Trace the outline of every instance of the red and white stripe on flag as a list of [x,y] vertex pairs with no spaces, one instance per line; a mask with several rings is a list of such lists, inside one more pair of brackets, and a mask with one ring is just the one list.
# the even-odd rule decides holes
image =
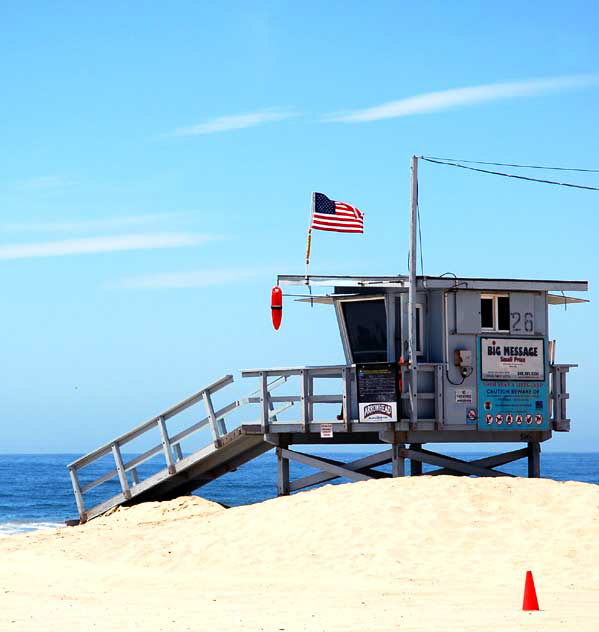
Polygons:
[[330,212],[321,213],[314,211],[312,215],[311,228],[319,230],[339,232],[356,233],[364,233],[364,220],[363,213],[358,209],[348,204],[340,202],[334,201],[334,212]]

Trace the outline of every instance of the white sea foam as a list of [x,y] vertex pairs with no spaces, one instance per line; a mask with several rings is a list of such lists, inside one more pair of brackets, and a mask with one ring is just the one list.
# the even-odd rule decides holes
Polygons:
[[65,526],[64,523],[46,522],[21,522],[16,521],[12,522],[0,523],[0,537],[16,535],[17,534],[34,532],[35,531],[55,529]]

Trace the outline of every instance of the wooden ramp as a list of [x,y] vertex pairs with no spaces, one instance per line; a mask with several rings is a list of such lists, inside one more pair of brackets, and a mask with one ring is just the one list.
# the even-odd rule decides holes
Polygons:
[[[131,505],[148,501],[168,500],[186,494],[227,473],[273,448],[265,439],[262,425],[258,423],[241,424],[232,431],[227,431],[225,417],[244,404],[260,402],[257,392],[244,399],[234,401],[221,409],[215,410],[212,400],[213,394],[233,382],[233,376],[227,375],[155,417],[68,465],[81,524],[119,505]],[[176,434],[170,434],[166,421],[201,402],[205,404],[205,417],[192,423]],[[185,456],[181,445],[183,441],[207,428],[211,432],[211,442]],[[161,442],[128,460],[125,456],[129,444],[140,437],[148,440],[153,432]],[[164,467],[142,479],[141,466],[162,455]],[[266,383],[262,390],[269,392],[286,381],[286,376]],[[272,403],[268,413],[270,419],[276,421],[276,415],[294,403],[290,402],[275,410]],[[100,486],[111,490],[109,498],[101,498]],[[95,503],[90,507],[85,506],[90,495]],[[114,494],[115,479],[120,487],[119,493]],[[102,466],[106,471],[97,476]]]
[[238,467],[273,448],[272,444],[265,442],[259,425],[243,425],[222,437],[220,446],[210,445],[174,463],[171,468],[167,467],[137,484],[129,487],[128,494],[122,492],[85,511],[85,520],[89,520],[104,513],[111,508],[118,505],[130,506],[142,502],[168,500],[191,493],[196,489],[229,472],[235,471]]

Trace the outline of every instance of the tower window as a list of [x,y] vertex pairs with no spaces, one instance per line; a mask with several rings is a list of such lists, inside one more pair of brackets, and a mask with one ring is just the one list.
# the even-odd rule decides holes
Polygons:
[[487,331],[504,331],[508,332],[510,329],[510,316],[509,295],[499,295],[483,294],[481,297],[480,311],[481,317],[481,329]]

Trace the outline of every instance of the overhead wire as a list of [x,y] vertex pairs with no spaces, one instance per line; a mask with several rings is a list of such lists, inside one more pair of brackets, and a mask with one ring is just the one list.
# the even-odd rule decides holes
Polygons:
[[544,166],[537,165],[521,164],[510,163],[492,162],[478,161],[450,158],[443,158],[432,156],[421,156],[421,158],[442,161],[449,161],[455,163],[461,163],[509,167],[526,168],[544,170],[569,171],[576,172],[599,173],[599,169],[570,168],[568,167]]
[[561,186],[572,188],[582,189],[595,191],[599,191],[599,187],[594,187],[576,184],[535,178],[519,175],[477,168],[458,163],[435,159],[423,156],[419,156],[419,158],[427,162],[462,168],[468,170],[495,175],[529,181]]

